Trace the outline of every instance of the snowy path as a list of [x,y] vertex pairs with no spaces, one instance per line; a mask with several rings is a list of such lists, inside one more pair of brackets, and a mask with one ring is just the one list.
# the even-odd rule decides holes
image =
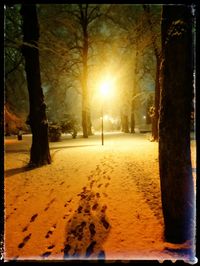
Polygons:
[[[105,144],[102,148],[99,136],[93,136],[86,140],[80,138],[73,140],[66,137],[60,142],[50,144],[53,164],[27,171],[23,168],[29,159],[30,137],[24,136],[23,141],[19,142],[9,138],[6,143],[5,174],[5,259],[49,259],[78,258],[82,257],[90,259],[99,257],[112,260],[151,259],[159,260],[177,258],[176,254],[171,254],[164,249],[167,245],[163,241],[163,224],[160,197],[157,150],[159,144],[148,141],[146,135],[138,134],[133,135],[127,134],[106,135]],[[16,153],[17,149],[21,151]]]

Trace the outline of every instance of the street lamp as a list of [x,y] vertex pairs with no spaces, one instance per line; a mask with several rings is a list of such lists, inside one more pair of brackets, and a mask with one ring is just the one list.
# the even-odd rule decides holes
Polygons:
[[104,99],[108,94],[109,93],[109,89],[110,85],[108,81],[107,83],[106,81],[102,83],[100,88],[102,99],[102,107],[101,111],[102,119],[102,133],[101,135],[102,139],[101,137],[102,141],[102,147],[104,144],[104,123],[103,119],[104,115],[103,105]]

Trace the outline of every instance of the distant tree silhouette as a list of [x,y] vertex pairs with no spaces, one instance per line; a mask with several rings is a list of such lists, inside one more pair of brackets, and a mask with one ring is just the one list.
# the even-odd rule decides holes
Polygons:
[[148,5],[143,5],[144,10],[147,18],[147,22],[149,26],[151,34],[152,44],[154,53],[156,60],[156,69],[155,88],[154,108],[154,113],[152,117],[152,141],[158,141],[158,136],[159,134],[158,129],[159,111],[160,105],[159,107],[160,101],[160,85],[159,81],[160,73],[160,68],[161,52],[159,47],[156,41],[157,37],[156,33],[154,30],[152,21],[151,17],[150,6]]

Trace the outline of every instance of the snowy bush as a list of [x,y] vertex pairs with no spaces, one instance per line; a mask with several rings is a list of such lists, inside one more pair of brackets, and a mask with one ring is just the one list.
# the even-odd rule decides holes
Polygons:
[[60,125],[62,133],[70,133],[74,139],[75,137],[76,139],[78,128],[78,127],[76,119],[72,118],[74,117],[67,116],[66,119],[61,121]]
[[60,140],[61,134],[61,129],[59,125],[49,125],[49,139],[51,142],[55,142]]

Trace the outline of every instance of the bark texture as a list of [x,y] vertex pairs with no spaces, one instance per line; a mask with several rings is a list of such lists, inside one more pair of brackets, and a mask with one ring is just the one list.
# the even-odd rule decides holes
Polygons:
[[21,13],[23,21],[22,27],[24,36],[23,39],[24,43],[22,47],[22,52],[24,56],[25,60],[25,67],[29,97],[30,110],[29,115],[28,122],[31,128],[32,134],[32,143],[30,157],[30,165],[34,166],[38,166],[51,163],[51,159],[49,150],[48,135],[48,124],[45,110],[46,106],[44,101],[44,97],[41,85],[40,69],[38,45],[39,35],[39,28],[37,16],[36,5],[32,4],[22,4],[21,9]]
[[162,33],[162,48],[161,87],[161,104],[159,126],[159,161],[161,188],[162,205],[163,211],[165,228],[164,235],[166,241],[176,243],[181,243],[187,240],[193,239],[194,229],[194,212],[195,208],[194,187],[191,164],[190,143],[190,118],[193,89],[193,64],[192,59],[193,55],[192,46],[192,29],[191,12],[190,8],[184,5],[178,6],[174,5],[163,6],[162,17],[162,23],[161,27]]

